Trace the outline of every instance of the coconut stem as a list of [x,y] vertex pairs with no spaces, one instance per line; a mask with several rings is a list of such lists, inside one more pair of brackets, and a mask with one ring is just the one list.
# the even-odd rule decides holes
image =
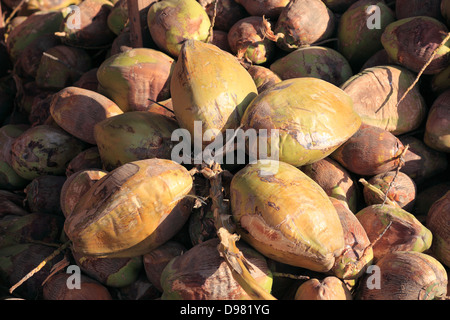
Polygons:
[[298,280],[309,280],[312,279],[308,276],[300,275],[296,275],[288,273],[274,272],[272,272],[272,275],[275,277],[280,277],[293,279]]
[[22,0],[14,9],[8,17],[5,22],[5,25],[9,25],[8,24],[19,10],[22,8],[23,4],[28,3],[29,0]]
[[422,68],[416,77],[416,78],[412,84],[408,88],[402,96],[398,102],[396,106],[398,107],[399,105],[404,99],[408,93],[412,90],[419,80],[422,74],[432,61],[439,50],[444,46],[446,42],[450,40],[450,33],[447,34],[447,35],[440,44],[433,52],[429,59],[428,60]]
[[9,289],[10,294],[17,288],[39,271],[50,261],[54,258],[64,250],[71,244],[70,240],[63,244],[50,255],[43,260],[39,265],[32,270],[26,275],[18,282]]
[[207,39],[206,38],[206,43],[208,43],[213,40],[213,30],[215,23],[215,21],[217,13],[217,7],[219,0],[215,0],[214,3],[214,8],[213,15],[211,19],[211,23]]
[[397,207],[399,207],[399,205],[395,202],[386,197],[387,193],[384,193],[379,189],[365,180],[366,179],[362,178],[358,181],[370,190],[375,193],[376,196],[381,200],[381,199],[385,199],[387,204]]

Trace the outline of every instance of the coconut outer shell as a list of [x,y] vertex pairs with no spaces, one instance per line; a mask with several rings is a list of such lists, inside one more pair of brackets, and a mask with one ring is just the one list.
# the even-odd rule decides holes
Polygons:
[[300,285],[296,291],[294,299],[297,300],[353,300],[352,294],[343,281],[336,277],[332,276],[328,276],[321,280],[315,278],[308,280]]
[[344,236],[341,223],[334,207],[326,194],[321,187],[297,168],[284,162],[270,160],[250,164],[236,173],[232,180],[230,188],[230,199],[233,218],[236,223],[238,232],[244,240],[264,255],[274,260],[287,264],[321,272],[328,272],[344,248]]
[[390,252],[397,251],[410,251],[423,252],[429,249],[431,245],[433,236],[430,230],[423,225],[415,216],[400,208],[385,204],[375,204],[367,207],[359,211],[356,216],[366,231],[370,241],[373,242],[382,234],[382,236],[373,246],[374,259],[379,259]]
[[[430,58],[433,52],[444,39],[449,29],[441,22],[433,18],[424,16],[420,16],[397,20],[386,27],[381,38],[381,42],[391,58],[398,64],[403,66],[414,72],[418,73]],[[450,60],[450,44],[446,43],[437,52],[428,67],[424,70],[423,74],[437,74],[446,68]]]
[[96,142],[94,135],[94,126],[103,120],[124,113],[113,101],[94,91],[75,87],[67,87],[52,96],[52,100],[50,106],[50,111],[51,115],[57,124],[66,131],[81,140],[95,146]]
[[163,51],[175,58],[179,55],[183,42],[188,39],[200,41],[205,41],[208,37],[211,24],[210,18],[200,3],[195,0],[165,0],[154,3],[149,9],[147,17],[147,24],[152,38],[158,47]]
[[153,102],[168,99],[170,96],[169,90],[172,67],[174,60],[163,52],[154,49],[146,48],[133,48],[110,57],[102,62],[98,69],[97,76],[99,84],[98,92],[113,100],[124,112],[131,111],[145,111]]
[[84,150],[77,155],[68,163],[65,174],[68,177],[78,171],[86,169],[102,169],[103,167],[97,145]]
[[159,159],[155,158],[131,162],[111,171],[86,192],[71,214],[66,219],[64,228],[67,235],[72,242],[74,250],[82,254],[100,257],[132,257],[144,254],[164,243],[176,234],[188,219],[192,209],[193,202],[190,197],[186,197],[193,189],[193,181],[188,171],[182,166],[170,160]]
[[236,129],[240,124],[241,117],[250,102],[257,94],[257,88],[251,76],[233,55],[220,49],[214,45],[194,40],[186,40],[183,45],[171,78],[170,90],[175,116],[181,127],[188,130],[192,137],[198,138],[199,133],[194,133],[195,121],[201,121],[202,126],[201,139],[208,129],[209,136],[202,140],[203,148],[215,139],[215,135],[228,129]]
[[374,269],[371,274],[366,274],[361,280],[361,284],[355,296],[357,300],[426,300],[441,299],[446,295],[448,279],[446,271],[442,264],[432,256],[422,253],[410,251],[396,251],[387,254],[377,262]]
[[424,139],[425,144],[434,149],[446,153],[450,153],[450,88],[437,97],[437,99],[433,102],[426,121]]
[[414,81],[416,76],[407,69],[399,66],[376,66],[378,67],[368,68],[357,74],[349,79],[341,85],[341,89],[347,93],[354,101],[354,110],[360,115],[362,122],[370,125],[379,127],[390,132],[395,135],[400,135],[415,130],[421,125],[425,118],[427,113],[427,107],[418,87],[414,87],[400,104],[397,104],[399,100]]
[[104,168],[109,171],[129,162],[146,159],[155,158],[171,159],[172,149],[175,143],[171,140],[172,132],[179,128],[177,122],[170,118],[160,114],[146,111],[132,111],[104,119],[95,125],[94,130],[94,136]]
[[[260,134],[261,130],[267,130],[268,142],[260,142],[267,145],[267,156],[273,158],[277,156],[279,160],[297,166],[306,165],[327,157],[355,133],[362,122],[353,109],[353,103],[350,97],[340,89],[332,84],[320,79],[312,78],[295,78],[281,81],[257,96],[247,108],[241,120],[241,126],[243,131],[255,131]],[[249,142],[247,152],[251,158],[256,158],[258,144]],[[273,129],[278,130],[278,140],[272,141]]]
[[426,223],[427,226],[433,234],[433,241],[431,249],[436,258],[447,267],[450,267],[450,230],[448,227],[448,223],[450,220],[450,191],[447,191],[440,199],[434,202],[427,214]]
[[404,147],[400,140],[395,136],[389,132],[380,128],[368,125],[363,123],[360,127],[358,131],[331,154],[330,157],[338,162],[348,170],[353,173],[364,176],[371,176],[396,169],[399,163],[399,158],[403,151]]
[[282,79],[274,72],[270,69],[266,67],[257,65],[251,65],[247,70],[252,77],[257,87],[258,95],[273,85],[282,81]]
[[[219,242],[219,238],[215,238],[206,241],[195,246],[181,255],[176,257],[169,262],[164,269],[161,276],[161,283],[163,290],[161,300],[249,300],[250,297],[234,278],[232,274],[231,270],[217,249]],[[245,260],[248,261],[250,274],[260,286],[268,292],[271,291],[273,281],[271,272],[267,265],[266,259],[259,253],[244,243],[238,242],[237,247],[244,256]]]

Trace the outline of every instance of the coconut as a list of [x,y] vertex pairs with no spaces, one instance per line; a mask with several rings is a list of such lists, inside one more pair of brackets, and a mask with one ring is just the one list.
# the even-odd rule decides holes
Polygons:
[[70,160],[83,150],[84,144],[79,140],[57,127],[48,125],[40,125],[28,129],[15,140],[11,147],[11,165],[18,175],[25,179],[30,180],[43,175],[63,175]]
[[[385,194],[387,193],[386,197],[397,204],[401,208],[409,212],[413,209],[417,192],[417,188],[415,183],[409,176],[402,172],[389,171],[384,173],[378,174],[369,179],[368,182],[380,190]],[[380,199],[374,194],[372,190],[365,186],[363,190],[363,194],[366,205],[380,204],[383,203],[384,199]]]
[[58,215],[62,215],[60,201],[61,189],[66,180],[65,176],[44,175],[33,179],[26,187],[24,191],[26,195],[26,202],[30,211],[33,212],[40,212]]
[[[338,51],[343,54],[355,70],[359,70],[364,63],[374,54],[383,48],[381,41],[382,34],[387,25],[395,21],[395,14],[383,1],[375,0],[359,0],[350,6],[341,17],[337,28],[338,46]],[[376,20],[370,17],[375,14]],[[370,23],[376,23],[373,27]]]
[[448,278],[445,268],[436,259],[429,255],[423,253],[403,251],[404,252],[392,252],[387,254],[375,264],[372,274],[367,274],[361,279],[361,283],[355,296],[356,300],[438,300],[445,297],[447,290]]
[[311,77],[318,78],[339,86],[353,75],[351,67],[345,57],[335,50],[330,48],[318,46],[309,46],[311,47],[300,48],[281,57],[270,65],[270,69],[278,75],[283,80],[302,77]]
[[379,259],[390,252],[397,251],[409,251],[424,252],[430,248],[432,241],[432,232],[424,226],[415,216],[400,208],[389,204],[374,204],[366,207],[358,212],[356,216],[366,231],[368,237],[371,242],[377,240],[373,247],[373,255],[375,260]]
[[[214,45],[195,40],[186,40],[183,45],[171,78],[170,89],[174,112],[177,120],[181,127],[188,130],[192,137],[198,139],[203,137],[202,142],[203,148],[213,141],[216,135],[228,129],[235,129],[239,126],[242,115],[250,102],[257,94],[257,88],[251,76],[233,55],[220,49]],[[202,131],[195,133],[195,122],[200,120]]]
[[[109,29],[107,22],[108,17],[114,5],[109,0],[83,0],[78,6],[79,17],[73,18],[71,14],[65,19],[57,35],[61,36],[64,43],[73,46],[80,46],[86,48],[96,48],[108,45],[111,43],[116,35]],[[79,26],[75,27],[73,25],[78,22]],[[74,21],[78,18],[80,21]]]
[[389,132],[380,128],[372,126],[366,124],[362,124],[357,132],[332,153],[330,156],[348,170],[353,173],[365,176],[371,176],[396,169],[400,163],[400,157],[403,153],[404,147],[400,140]]
[[[220,240],[216,238],[204,242],[193,247],[189,250],[171,260],[164,269],[161,276],[161,284],[163,289],[162,300],[247,300],[251,299],[239,283],[234,278],[231,269],[227,264],[217,249]],[[250,270],[250,274],[261,287],[268,292],[271,292],[272,282],[272,274],[267,265],[266,259],[259,253],[244,243],[238,242],[236,245],[246,260]]]
[[214,16],[214,29],[217,30],[227,32],[238,21],[248,16],[248,11],[240,4],[236,1],[232,0],[223,0],[219,1],[209,0],[197,0],[205,10],[209,17],[212,22]]
[[289,0],[237,0],[237,2],[243,6],[248,13],[252,16],[258,16],[265,17],[271,20],[276,21],[281,13],[284,7],[288,6]]
[[432,91],[438,94],[439,94],[450,88],[450,64],[447,68],[440,72],[434,75],[431,81],[431,87]]
[[59,10],[70,6],[71,5],[77,5],[82,1],[80,0],[29,0],[21,11],[30,12],[46,11],[55,10]]
[[155,288],[155,286],[149,281],[145,275],[145,273],[141,273],[139,277],[133,282],[129,285],[124,287],[119,288],[116,290],[118,299],[125,300],[135,301],[142,300],[148,301],[149,300],[156,300],[160,298],[161,292]]
[[74,288],[67,285],[71,280],[72,275],[69,273],[61,272],[52,276],[43,286],[43,300],[113,300],[108,288],[85,274],[80,274],[79,281],[79,288]]
[[179,128],[177,123],[173,120],[163,115],[145,111],[128,112],[105,119],[96,124],[94,130],[94,135],[105,170],[111,170],[129,162],[139,160],[154,158],[171,159],[172,151],[175,143],[171,138],[173,131]]
[[90,90],[74,87],[67,87],[53,95],[50,107],[50,113],[57,124],[66,131],[74,136],[87,143],[95,145],[96,141],[94,135],[94,126],[103,120],[124,113],[114,102],[100,94]]
[[415,206],[413,212],[416,216],[421,218],[424,217],[425,219],[432,205],[449,191],[450,191],[450,181],[445,182],[439,182],[430,186],[426,187],[419,191],[415,202]]
[[427,115],[424,139],[425,144],[431,148],[443,152],[450,153],[450,88],[437,97]]
[[441,0],[397,0],[396,3],[395,9],[397,20],[417,16],[427,16],[432,17],[436,19],[442,19],[441,10]]
[[236,54],[239,59],[243,59],[250,63],[260,65],[258,64],[271,63],[275,54],[276,46],[275,42],[266,37],[263,30],[266,27],[264,18],[259,16],[249,16],[238,21],[232,26],[228,32],[228,42],[233,53]]
[[219,30],[213,29],[212,35],[208,42],[216,46],[222,50],[228,52],[232,53],[232,51],[228,42],[228,32],[223,31]]
[[84,49],[63,45],[57,45],[45,51],[39,63],[35,79],[36,83],[40,88],[58,90],[62,89],[67,86],[72,84],[76,81],[87,71],[91,68],[92,61],[90,56]]
[[93,279],[110,288],[121,288],[129,285],[136,281],[141,271],[143,271],[143,267],[142,256],[140,256],[129,258],[100,258],[82,255],[77,252],[72,251],[73,256],[76,263],[80,268],[82,272]]
[[372,262],[373,258],[373,252],[372,245],[364,228],[355,215],[349,208],[345,202],[330,196],[330,200],[335,208],[342,226],[344,234],[345,248],[341,255],[337,258],[331,272],[332,273],[341,279],[351,280],[352,279],[358,279]]
[[73,86],[76,87],[93,91],[97,92],[98,88],[98,84],[97,75],[98,68],[93,68],[88,71],[87,71],[82,75],[81,75],[79,79],[73,83]]
[[404,164],[399,171],[406,174],[413,179],[416,184],[421,184],[427,180],[440,174],[445,172],[448,166],[448,163],[446,153],[435,150],[427,146],[422,139],[417,138],[413,136],[406,135],[398,137],[404,146],[410,146],[404,156]]
[[244,241],[269,258],[283,263],[320,272],[328,272],[333,266],[336,259],[342,252],[344,248],[344,236],[342,226],[335,208],[326,194],[321,187],[297,168],[289,164],[272,160],[267,160],[248,165],[236,173],[232,180],[230,188],[230,201],[233,218],[236,224],[237,231]]
[[308,280],[300,285],[296,291],[294,299],[297,300],[353,300],[352,294],[345,284],[342,280],[336,277],[332,276],[328,276],[323,279],[319,279],[313,278]]
[[364,71],[366,69],[379,66],[394,65],[395,65],[395,62],[391,59],[390,59],[388,54],[386,50],[385,49],[381,49],[374,54],[366,60],[366,61],[363,65],[360,70],[360,72]]
[[34,13],[27,17],[27,19],[12,29],[8,36],[6,42],[8,52],[12,60],[15,61],[23,50],[36,39],[45,34],[52,34],[58,31],[65,15],[63,11],[58,10],[54,11],[42,11]]
[[425,118],[427,113],[427,107],[418,87],[414,87],[399,105],[398,102],[405,92],[415,80],[415,75],[405,68],[394,66],[379,66],[366,69],[349,79],[341,85],[341,89],[347,93],[354,100],[354,109],[360,116],[363,123],[378,127],[390,132],[395,135],[403,134],[416,129],[421,125]]
[[131,111],[140,111],[147,110],[152,101],[161,101],[169,98],[170,94],[169,90],[173,59],[167,55],[157,50],[146,48],[136,48],[114,55],[103,61],[99,67],[97,74],[99,85],[99,92],[114,101],[124,112]]
[[[442,23],[436,19],[424,16],[420,16],[397,20],[386,27],[382,35],[381,40],[383,46],[386,50],[391,58],[398,64],[407,68],[414,72],[419,72],[431,57],[434,51],[444,39],[448,32],[448,28]],[[450,59],[450,43],[446,42],[436,53],[430,63],[422,74],[436,74],[442,71],[448,66]]]
[[447,191],[444,196],[443,196],[433,203],[426,217],[426,224],[432,233],[433,235],[433,240],[431,250],[437,259],[442,263],[448,267],[450,267],[450,230],[448,227],[448,223],[450,220],[450,191]]
[[[258,151],[260,159],[266,157],[261,150],[267,144],[267,156],[273,158],[278,156],[278,159],[296,166],[300,166],[312,163],[328,156],[355,133],[361,124],[359,116],[353,111],[353,103],[349,96],[340,89],[332,84],[323,80],[314,78],[296,78],[285,80],[276,84],[257,96],[248,106],[241,120],[241,129],[250,134],[247,152],[251,158],[255,159]],[[250,135],[255,131],[260,135],[264,134],[262,130],[267,130],[267,139],[262,139],[257,142]]]
[[332,11],[328,9],[324,3],[320,0],[293,0],[286,5],[281,12],[274,27],[274,33],[280,35],[278,39],[277,44],[280,48],[286,51],[291,51],[305,45],[310,45],[329,38],[333,33],[335,29],[335,17]]
[[258,65],[252,65],[247,68],[248,72],[252,77],[257,87],[258,95],[273,85],[282,81],[282,79],[274,72],[270,69],[266,67]]
[[60,193],[60,207],[63,214],[66,217],[70,215],[82,196],[99,180],[105,176],[107,172],[103,170],[89,169],[84,169],[86,170],[81,170],[74,173],[67,178],[61,188]]
[[100,257],[132,257],[145,254],[171,239],[187,221],[192,210],[193,200],[188,195],[193,189],[192,177],[184,167],[170,160],[156,159],[148,159],[128,163],[110,172],[88,190],[82,197],[70,215],[66,219],[64,229],[68,237],[72,242],[74,250],[82,254]]
[[349,172],[336,161],[328,157],[327,157],[311,164],[300,167],[301,170],[313,180],[320,185],[327,195],[346,202],[351,211],[356,212],[358,201],[358,190],[357,186]]
[[68,177],[78,171],[85,169],[102,169],[103,166],[99,152],[98,147],[94,146],[96,147],[91,147],[86,149],[82,151],[78,154],[71,160],[67,166],[65,174]]
[[12,215],[4,217],[0,220],[0,248],[21,244],[28,243],[31,241],[40,241],[44,243],[53,243],[59,239],[62,229],[64,221],[62,217],[56,215],[44,213],[30,213],[23,216]]
[[30,127],[26,124],[8,124],[0,127],[0,144],[2,147],[0,150],[0,161],[3,161],[10,165],[11,162],[11,153],[10,155],[11,146],[15,139],[18,137]]
[[174,240],[170,240],[157,248],[143,255],[143,263],[146,276],[151,283],[161,292],[163,292],[163,289],[161,285],[161,276],[164,269],[171,260],[176,257],[184,253],[187,249],[182,244]]
[[147,22],[152,38],[160,49],[173,57],[178,57],[183,42],[188,39],[202,41],[206,41],[209,35],[209,30],[211,26],[211,22],[209,17],[202,5],[195,0],[164,0],[154,3],[148,10]]
[[0,160],[0,189],[5,190],[9,190],[13,191],[16,190],[18,191],[23,189],[29,182],[29,181],[19,176],[7,162]]

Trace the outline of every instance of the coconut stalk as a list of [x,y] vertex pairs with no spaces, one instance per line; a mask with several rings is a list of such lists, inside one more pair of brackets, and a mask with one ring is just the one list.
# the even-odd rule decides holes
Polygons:
[[210,182],[211,186],[210,191],[210,195],[212,199],[212,209],[214,213],[216,230],[220,242],[217,249],[230,268],[234,279],[238,282],[250,297],[255,300],[277,300],[272,295],[264,290],[255,280],[249,272],[250,265],[244,257],[241,251],[237,248],[236,243],[240,237],[234,232],[235,228],[230,222],[231,215],[228,214],[228,207],[224,204],[224,200],[222,188],[222,176],[228,172],[223,171],[218,163],[214,163],[209,166],[204,166],[200,171]]
[[140,17],[140,11],[145,8],[145,0],[127,0],[128,13],[130,29],[130,37],[131,43],[134,48],[138,48],[143,47],[143,40],[141,24]]

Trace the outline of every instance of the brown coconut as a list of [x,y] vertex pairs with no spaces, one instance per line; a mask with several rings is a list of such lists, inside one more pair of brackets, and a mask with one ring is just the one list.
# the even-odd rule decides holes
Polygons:
[[444,196],[435,201],[428,212],[426,220],[426,224],[427,226],[433,234],[433,240],[431,250],[437,259],[446,266],[450,268],[450,230],[449,226],[450,216],[450,191],[447,191]]
[[427,117],[425,130],[424,141],[430,148],[443,152],[450,153],[450,89],[449,89],[438,96],[438,97],[433,103]]

